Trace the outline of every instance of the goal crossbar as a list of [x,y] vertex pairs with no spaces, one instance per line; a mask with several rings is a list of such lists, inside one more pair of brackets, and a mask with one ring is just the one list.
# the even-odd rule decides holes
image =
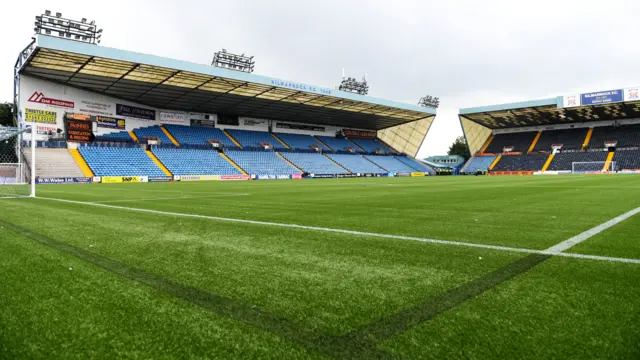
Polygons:
[[[35,197],[35,150],[36,144],[35,137],[36,131],[32,131],[33,127],[19,129],[11,127],[0,127],[0,198]],[[30,141],[26,141],[24,134],[29,133],[27,132],[31,131]],[[29,147],[23,146],[29,143]]]
[[572,162],[572,166],[571,171],[573,174],[603,172],[613,172],[617,169],[615,161],[590,161],[588,162]]

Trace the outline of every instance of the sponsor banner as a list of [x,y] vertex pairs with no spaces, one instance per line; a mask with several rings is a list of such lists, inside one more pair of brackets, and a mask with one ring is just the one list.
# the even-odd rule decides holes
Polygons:
[[310,176],[308,177],[315,178],[334,178],[337,176],[334,174],[310,174]]
[[44,178],[36,177],[36,184],[87,184],[92,182],[92,178],[82,177],[60,177]]
[[106,177],[102,177],[102,183],[128,183],[141,182],[141,177],[137,176],[126,176],[122,177],[112,176],[104,176]]
[[276,128],[286,129],[303,130],[307,131],[324,132],[325,128],[320,126],[306,125],[301,124],[281,123],[276,123]]
[[337,173],[336,178],[353,178],[357,177],[357,174],[338,174]]
[[51,132],[52,133],[57,133],[57,127],[53,126],[43,126],[39,125],[35,128],[37,129],[37,134],[42,135],[47,135]]
[[174,175],[174,181],[179,181],[181,180],[181,176],[179,175]]
[[293,177],[290,175],[251,175],[250,179],[261,180],[281,180],[290,179]]
[[152,109],[142,108],[134,106],[127,105],[121,104],[116,103],[116,115],[137,118],[147,120],[156,120],[156,111]]
[[243,118],[243,124],[246,126],[266,126],[267,124],[267,120],[249,118],[245,118],[244,120]]
[[125,127],[126,123],[124,119],[121,119],[103,116],[95,116],[95,120],[97,124],[98,127],[108,128],[112,129],[116,129],[125,130],[126,126]]
[[140,182],[147,183],[145,182],[149,182],[148,177],[149,176],[141,176],[140,178]]
[[92,122],[87,121],[66,119],[65,121],[66,129],[66,137],[67,141],[76,142],[92,142],[93,138]]
[[184,113],[161,111],[160,114],[160,119],[161,123],[166,124],[175,124],[182,125],[186,124],[187,120],[187,115]]
[[630,88],[624,89],[624,101],[640,101],[640,88],[636,87],[637,88]]
[[534,174],[532,175],[559,175],[559,172],[557,171],[537,171],[532,173]]
[[219,180],[220,176],[214,175],[182,175],[184,176],[180,176],[180,181],[210,181]]
[[29,122],[51,124],[57,124],[57,114],[55,111],[41,110],[26,108],[24,110],[24,121]]
[[270,81],[272,85],[280,87],[288,88],[290,89],[316,93],[324,95],[331,95],[332,91],[331,89],[315,87],[315,86],[287,81],[274,79]]
[[346,137],[353,138],[367,138],[374,139],[378,136],[376,131],[367,131],[348,129],[343,129],[343,133]]
[[292,174],[292,179],[301,179],[303,178],[302,174],[294,174],[293,176]]
[[173,181],[173,177],[169,176],[149,176],[148,178],[148,182],[171,182]]
[[93,183],[100,183],[102,182],[102,178],[98,176],[94,177],[93,178]]
[[228,181],[229,180],[250,180],[251,177],[248,175],[222,175],[218,177],[218,180]]
[[427,175],[423,172],[413,172],[409,174],[411,175],[409,176],[414,177],[423,177]]
[[28,102],[43,104],[43,105],[62,108],[69,109],[73,109],[75,106],[74,102],[46,97],[42,92],[35,91],[28,100]]
[[401,173],[396,173],[396,176],[399,177],[410,177],[411,175],[411,173],[407,172],[399,172]]
[[623,89],[617,89],[615,90],[604,91],[591,93],[581,94],[581,105],[585,106],[588,105],[597,105],[610,103],[623,102]]
[[566,108],[573,107],[577,107],[581,105],[580,102],[580,95],[576,94],[572,94],[574,95],[568,95],[563,97],[563,107]]
[[103,103],[90,101],[82,100],[79,106],[79,111],[81,112],[104,116],[113,116],[113,112],[112,105]]

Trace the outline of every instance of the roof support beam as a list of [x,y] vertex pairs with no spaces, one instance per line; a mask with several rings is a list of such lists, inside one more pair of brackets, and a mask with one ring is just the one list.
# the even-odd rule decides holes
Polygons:
[[85,68],[85,66],[94,60],[94,58],[95,57],[91,56],[79,67],[67,81],[71,81],[77,74]]
[[121,80],[128,75],[133,71],[141,65],[136,63],[131,68],[118,78],[110,85],[104,90],[103,89],[103,93],[104,93],[114,86],[116,84]]
[[150,92],[166,82],[177,75],[181,73],[181,71],[175,71],[170,75],[160,82],[159,82],[152,87],[148,89],[148,90],[136,97],[134,101],[136,101],[140,98],[146,95]]

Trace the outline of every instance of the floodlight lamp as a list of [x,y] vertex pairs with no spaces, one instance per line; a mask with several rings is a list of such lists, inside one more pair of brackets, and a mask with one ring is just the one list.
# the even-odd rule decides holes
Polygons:
[[78,40],[80,39],[80,35],[75,35],[75,39]]
[[37,21],[42,21],[42,17],[41,16],[37,16],[35,17]]
[[45,14],[46,16],[50,16],[51,15],[51,11],[49,10],[45,10]]
[[96,32],[98,33],[102,33],[103,29],[100,29]]
[[90,25],[95,25],[95,20],[92,20],[90,23]]
[[49,35],[51,34],[51,30],[47,29],[46,28],[45,32],[48,36]]
[[57,12],[56,15],[57,18],[61,18],[62,14],[59,12]]
[[82,18],[81,21],[82,23],[86,23],[87,21],[87,19],[86,18]]
[[97,43],[100,44],[101,42],[101,40],[97,40]]
[[36,32],[37,33],[39,29],[40,28],[36,27],[34,28],[34,32]]
[[64,31],[59,31],[58,34],[60,37],[64,37]]

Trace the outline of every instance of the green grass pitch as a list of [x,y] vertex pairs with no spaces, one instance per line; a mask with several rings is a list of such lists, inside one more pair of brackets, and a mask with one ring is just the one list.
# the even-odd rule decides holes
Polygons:
[[[42,185],[37,188],[38,197],[70,200],[86,204],[40,199],[0,199],[0,358],[15,359],[264,359],[359,359],[640,359],[640,264],[432,243],[371,236],[359,232],[427,238],[541,251],[640,206],[640,176],[623,176],[389,178],[325,180],[75,185]],[[572,253],[640,260],[640,215],[635,215],[566,251]],[[353,233],[220,220],[213,217],[346,230]],[[157,212],[202,215],[190,218]]]

